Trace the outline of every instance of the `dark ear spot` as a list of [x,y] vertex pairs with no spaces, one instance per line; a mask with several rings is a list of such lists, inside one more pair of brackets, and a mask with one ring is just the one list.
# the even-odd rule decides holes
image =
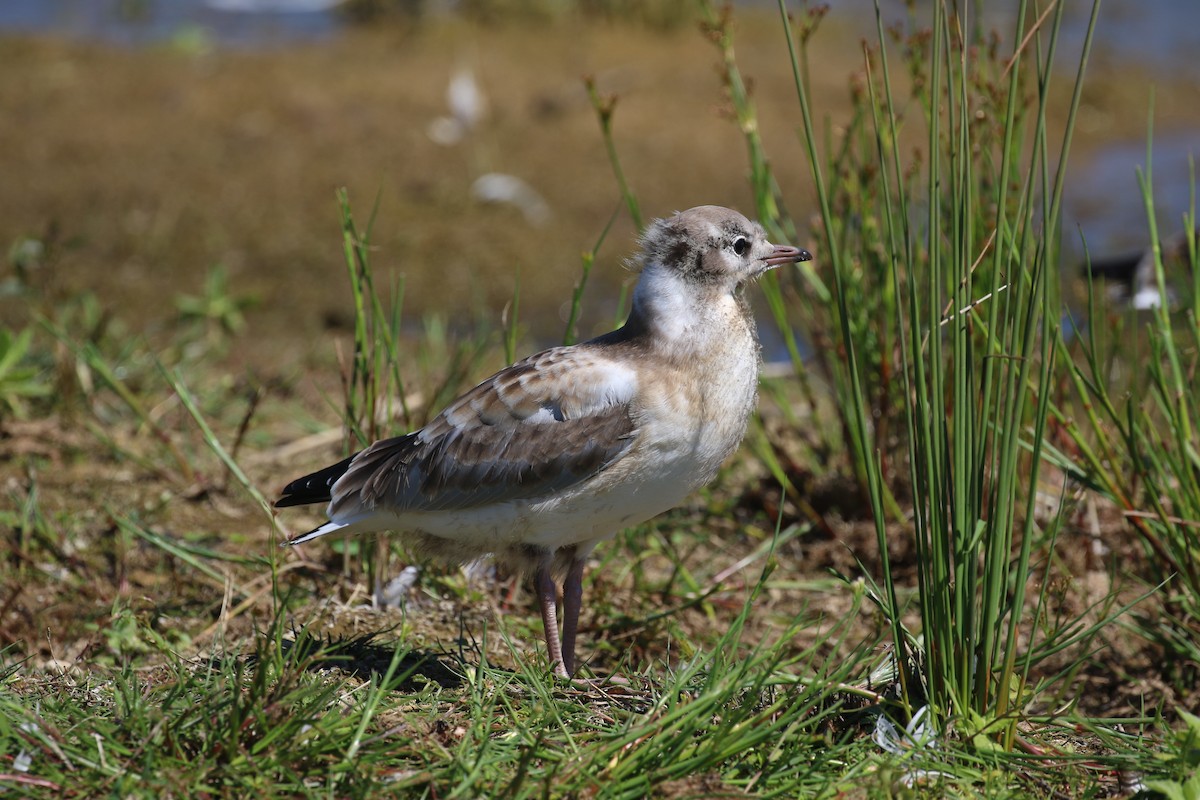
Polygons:
[[690,254],[687,240],[683,238],[678,238],[670,246],[666,255],[666,259],[668,263],[677,264],[681,272],[688,272],[692,271],[696,268],[695,259],[695,254]]

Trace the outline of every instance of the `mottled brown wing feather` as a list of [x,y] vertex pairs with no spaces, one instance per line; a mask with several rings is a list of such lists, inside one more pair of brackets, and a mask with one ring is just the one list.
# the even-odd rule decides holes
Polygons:
[[594,475],[621,457],[631,446],[635,430],[628,400],[605,383],[606,362],[556,348],[526,359],[493,376],[454,402],[424,429],[399,437],[377,442],[356,456],[345,475],[334,485],[332,515],[358,508],[384,508],[397,512],[470,508],[508,500],[524,499],[559,491]]

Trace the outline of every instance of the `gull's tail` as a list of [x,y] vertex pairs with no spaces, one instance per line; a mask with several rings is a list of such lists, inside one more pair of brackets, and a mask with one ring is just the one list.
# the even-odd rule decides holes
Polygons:
[[350,456],[338,463],[295,480],[285,486],[279,499],[273,505],[278,508],[330,502],[332,486],[348,469],[354,456]]

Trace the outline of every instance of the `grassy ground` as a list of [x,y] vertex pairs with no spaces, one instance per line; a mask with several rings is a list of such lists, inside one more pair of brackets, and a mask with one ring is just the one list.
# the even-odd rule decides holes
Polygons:
[[[921,497],[905,467],[883,471],[893,508],[873,510],[846,416],[850,396],[835,370],[814,366],[764,383],[761,421],[714,485],[674,511],[602,546],[589,568],[580,652],[590,683],[564,684],[547,675],[534,600],[522,583],[483,567],[465,572],[424,564],[400,611],[368,607],[369,542],[320,542],[285,552],[275,545],[319,519],[299,511],[277,519],[264,504],[283,482],[342,453],[355,316],[333,188],[347,184],[360,232],[379,193],[369,252],[384,304],[400,273],[405,287],[394,374],[404,378],[387,428],[416,426],[450,394],[504,364],[514,332],[522,352],[561,335],[581,261],[621,201],[579,73],[593,73],[602,91],[617,91],[616,143],[643,210],[654,215],[704,202],[759,208],[767,195],[746,183],[745,131],[759,130],[795,214],[813,192],[813,177],[794,145],[796,95],[779,22],[749,15],[738,30],[738,67],[755,79],[753,127],[713,70],[721,54],[691,28],[666,33],[616,26],[477,28],[458,21],[362,32],[329,45],[271,53],[127,52],[47,41],[7,41],[1,49],[0,98],[37,136],[0,127],[7,190],[0,192],[0,232],[12,246],[3,284],[0,366],[0,516],[5,532],[0,570],[0,788],[19,796],[528,796],[1129,796],[1145,784],[1195,798],[1198,725],[1181,714],[1199,702],[1194,592],[1159,589],[1165,565],[1195,557],[1137,514],[1197,525],[1184,509],[1188,470],[1146,469],[1147,452],[1120,482],[1121,415],[1074,439],[1070,427],[1104,404],[1054,396],[1068,412],[1044,437],[1058,455],[1016,496],[1042,498],[1004,559],[1030,541],[1027,599],[1009,615],[1021,623],[1010,652],[1039,655],[1009,692],[1013,710],[993,717],[940,708],[923,718],[896,668],[894,630],[922,630],[921,577],[927,558],[913,518]],[[1119,399],[1143,362],[1172,362],[1152,344],[1177,326],[1183,386],[1194,386],[1196,357],[1183,316],[1155,328],[1116,309],[1095,308],[1104,381]],[[832,135],[852,126],[861,59],[833,22],[812,38],[810,102],[833,115]],[[472,141],[447,151],[429,143],[424,126],[443,110],[444,82],[458,63],[481,65],[494,116]],[[602,247],[583,300],[585,332],[612,320],[635,225],[623,214]],[[510,208],[472,205],[468,182],[487,169],[509,170],[535,183],[556,213],[550,226],[533,228]],[[1086,162],[1094,118],[1126,119],[1132,88],[1101,68],[1084,97],[1074,158]],[[902,464],[903,400],[877,390],[880,450]],[[1168,400],[1150,414],[1164,458],[1194,436]],[[833,248],[816,218],[796,241],[826,255],[818,277],[833,282]],[[828,351],[869,342],[860,332],[838,341],[831,324]],[[897,606],[875,588],[886,567]],[[1176,475],[1151,492],[1142,476]],[[873,518],[887,520],[881,554]],[[1073,386],[1069,371],[1042,386]],[[779,296],[799,308],[795,285]]]

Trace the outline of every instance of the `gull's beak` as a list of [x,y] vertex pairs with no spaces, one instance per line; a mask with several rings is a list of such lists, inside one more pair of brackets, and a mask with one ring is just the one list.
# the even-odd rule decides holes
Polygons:
[[770,255],[761,259],[760,260],[770,267],[776,267],[788,264],[812,260],[812,254],[806,250],[790,246],[782,245],[775,245]]

